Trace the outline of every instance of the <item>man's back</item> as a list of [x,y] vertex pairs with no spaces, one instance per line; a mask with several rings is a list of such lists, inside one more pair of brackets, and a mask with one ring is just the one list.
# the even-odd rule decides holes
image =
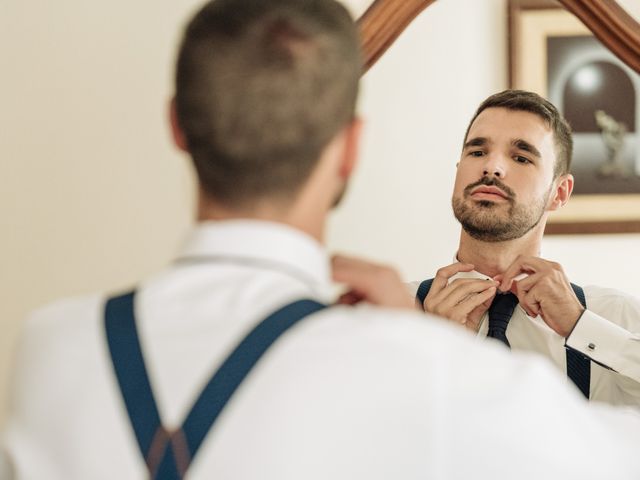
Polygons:
[[[302,321],[275,344],[246,379],[208,435],[189,472],[189,478],[467,478],[472,475],[484,478],[633,478],[625,471],[637,461],[595,416],[545,365],[484,345],[438,321],[409,313],[371,308],[331,307]],[[136,314],[143,352],[163,424],[170,428],[178,427],[204,384],[228,354],[256,323],[284,304],[302,298],[330,300],[329,261],[318,243],[293,229],[269,223],[236,221],[200,226],[172,267],[142,285],[136,299]],[[103,327],[104,296],[66,301],[44,309],[29,322],[18,360],[11,419],[4,441],[19,478],[78,479],[145,478],[146,472],[111,365]]]

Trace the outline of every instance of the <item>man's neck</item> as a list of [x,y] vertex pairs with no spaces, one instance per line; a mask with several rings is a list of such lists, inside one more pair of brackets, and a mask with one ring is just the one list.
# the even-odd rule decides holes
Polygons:
[[288,208],[283,207],[279,202],[262,202],[254,206],[238,208],[229,207],[201,196],[198,203],[197,218],[198,222],[211,221],[238,220],[260,220],[283,224],[301,231],[315,238],[319,242],[323,244],[325,223],[324,218],[316,212],[312,212],[300,205],[295,205]]
[[534,229],[521,238],[503,242],[488,242],[475,239],[468,235],[464,230],[461,232],[460,243],[457,255],[457,260],[463,263],[468,263],[473,264],[476,271],[488,276],[493,277],[504,272],[516,259],[519,255],[532,256],[538,256],[540,251],[542,235]]

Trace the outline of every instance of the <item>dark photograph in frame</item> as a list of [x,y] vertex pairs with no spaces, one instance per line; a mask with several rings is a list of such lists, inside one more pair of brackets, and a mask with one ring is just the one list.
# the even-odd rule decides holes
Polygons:
[[550,216],[546,234],[619,233],[640,232],[640,76],[605,48],[578,19],[564,9],[549,7],[550,1],[528,2],[512,1],[510,8],[509,48],[510,52],[510,86],[536,92],[552,101],[570,121],[574,130],[575,146],[572,169],[576,182],[574,194],[567,205]]
[[636,92],[640,90],[640,77],[612,54],[593,36],[548,36],[547,41],[547,88],[549,100],[557,106],[573,128],[574,148],[572,171],[575,178],[574,194],[629,194],[640,193],[640,150],[638,146],[638,112],[640,108],[640,99]]

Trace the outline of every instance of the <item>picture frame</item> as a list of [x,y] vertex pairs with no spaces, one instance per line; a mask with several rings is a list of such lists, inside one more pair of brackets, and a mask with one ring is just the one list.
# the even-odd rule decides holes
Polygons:
[[[573,125],[572,119],[563,110],[581,112],[577,119],[586,126],[574,130],[574,152],[572,170],[576,179],[576,187],[570,201],[561,209],[550,216],[545,234],[582,234],[633,233],[640,232],[640,77],[597,41],[589,30],[574,16],[552,0],[512,0],[509,7],[510,19],[509,31],[510,87],[536,92],[556,105]],[[602,122],[596,123],[586,105],[571,105],[583,97],[571,95],[571,82],[578,80],[588,81],[591,68],[604,68],[605,87],[616,74],[622,78],[628,76],[636,98],[623,99],[621,108],[613,107],[610,119],[624,117],[618,124],[631,124],[617,136],[617,151],[613,151],[611,135],[607,136]],[[624,165],[624,172],[612,172],[610,166],[614,162]],[[574,69],[581,60],[582,70]],[[565,51],[563,57],[557,51]]]

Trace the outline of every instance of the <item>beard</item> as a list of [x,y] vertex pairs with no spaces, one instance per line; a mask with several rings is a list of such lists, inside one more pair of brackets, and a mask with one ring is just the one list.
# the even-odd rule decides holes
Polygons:
[[[469,185],[464,189],[462,198],[453,197],[452,202],[454,214],[464,230],[473,238],[485,242],[502,242],[520,238],[539,224],[544,214],[551,189],[544,196],[534,203],[527,205],[517,203],[515,194],[510,188],[494,177],[485,177],[479,181]],[[471,191],[480,185],[495,186],[503,190],[507,195],[508,204],[506,215],[500,211],[506,207],[502,202],[498,204],[487,200],[475,202],[470,199]]]

